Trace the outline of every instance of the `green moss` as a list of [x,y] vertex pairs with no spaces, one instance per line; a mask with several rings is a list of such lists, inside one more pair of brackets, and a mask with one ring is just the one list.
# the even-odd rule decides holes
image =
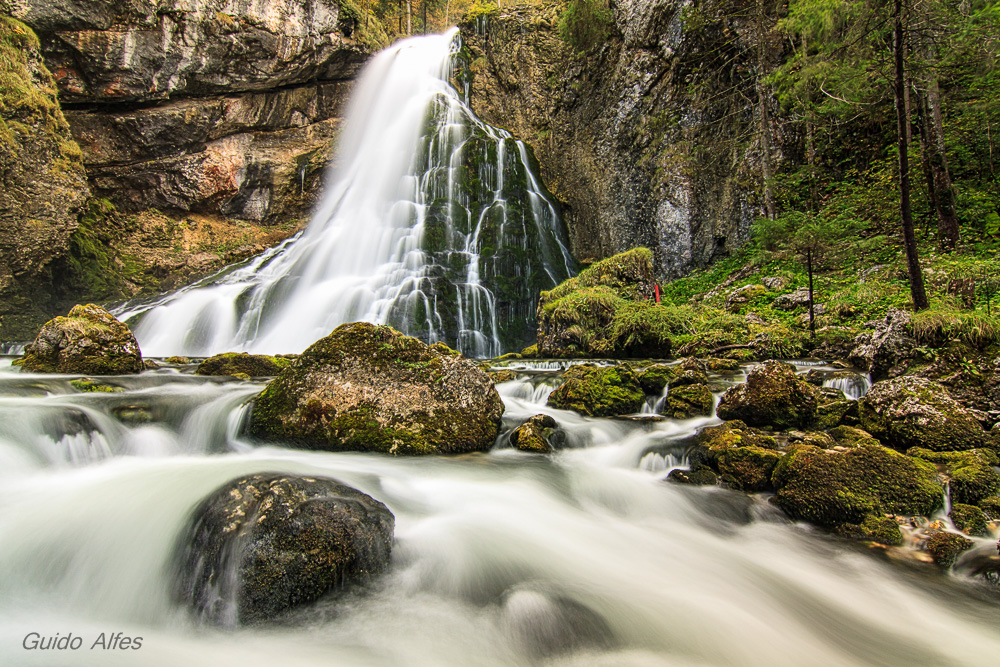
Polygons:
[[542,306],[567,296],[571,293],[587,287],[604,286],[618,297],[632,300],[647,297],[647,293],[653,282],[653,256],[650,249],[639,247],[597,262],[582,271],[577,276],[566,281],[549,291],[541,293]]
[[730,389],[723,395],[717,408],[717,415],[723,419],[739,419],[753,426],[769,425],[776,428],[805,427],[815,420],[818,403],[818,393],[814,388],[798,378],[793,367],[787,364],[770,361],[748,373],[746,383]]
[[943,494],[934,466],[870,442],[865,442],[845,453],[829,452],[807,445],[791,448],[778,464],[771,480],[777,491],[777,504],[792,517],[828,526],[844,523],[861,524],[869,514],[888,514],[928,515],[941,506]]
[[674,419],[688,419],[693,417],[711,414],[714,400],[712,393],[705,384],[690,384],[669,388],[661,413]]
[[957,529],[968,535],[975,536],[988,536],[987,517],[979,507],[958,503],[952,506],[949,516]]
[[995,521],[1000,520],[1000,496],[994,495],[982,499],[977,505],[982,509],[989,519]]
[[256,355],[245,353],[222,353],[209,358],[202,362],[196,370],[196,374],[214,376],[232,376],[243,375],[247,377],[264,377],[275,376],[282,370],[290,365],[291,360],[286,358],[263,355]]
[[930,536],[925,545],[925,549],[937,565],[943,568],[950,568],[961,553],[974,545],[973,541],[961,535],[945,532],[941,532]]
[[750,446],[744,447],[728,448],[720,452],[717,458],[717,465],[722,481],[730,487],[748,492],[759,492],[772,490],[771,479],[774,470],[783,454],[774,450]]
[[973,505],[990,496],[1000,493],[1000,474],[995,471],[993,466],[997,465],[997,456],[995,452],[985,449],[972,450],[960,452],[937,452],[920,448],[907,449],[907,455],[934,463],[947,466],[950,478],[949,487],[952,502]]
[[834,532],[842,536],[858,540],[875,542],[887,545],[899,545],[902,541],[902,534],[896,521],[889,517],[875,514],[870,514],[859,524],[845,523],[834,527]]
[[645,396],[635,374],[629,366],[623,364],[612,367],[591,367],[578,372],[581,376],[568,378],[564,375],[565,382],[549,395],[548,404],[556,408],[572,410],[588,416],[603,417],[638,412],[644,402]]

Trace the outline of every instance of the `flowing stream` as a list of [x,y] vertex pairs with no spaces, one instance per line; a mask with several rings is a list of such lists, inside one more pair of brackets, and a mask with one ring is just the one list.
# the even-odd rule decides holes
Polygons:
[[325,198],[306,230],[265,254],[157,300],[126,304],[115,313],[130,323],[146,356],[190,355],[204,356],[227,351],[298,353],[342,323],[362,320],[389,325],[429,342],[442,341],[470,356],[489,357],[525,346],[533,339],[535,310],[540,290],[551,288],[574,273],[576,266],[566,247],[559,212],[532,169],[529,148],[503,130],[484,124],[469,109],[459,35],[455,29],[446,34],[407,39],[376,56],[364,71],[352,95]]
[[[967,579],[937,573],[930,566],[898,565],[863,547],[831,538],[802,525],[790,524],[765,500],[715,488],[690,488],[663,482],[669,468],[682,464],[690,435],[715,419],[648,422],[586,418],[543,405],[560,370],[521,368],[518,380],[498,386],[506,404],[505,429],[541,411],[555,417],[566,434],[564,447],[548,457],[514,452],[501,437],[491,453],[453,457],[395,458],[377,455],[305,451],[250,443],[239,435],[245,402],[262,384],[193,376],[189,367],[166,367],[137,376],[105,378],[122,391],[78,393],[68,377],[19,374],[7,358],[0,370],[0,665],[536,665],[991,665],[1000,649],[996,591]],[[321,600],[272,625],[231,631],[204,626],[170,601],[170,553],[198,501],[236,476],[265,470],[334,477],[383,501],[397,517],[391,570],[366,588]],[[30,635],[82,637],[78,651],[26,650],[22,645]],[[102,634],[143,638],[139,650],[91,648]]]

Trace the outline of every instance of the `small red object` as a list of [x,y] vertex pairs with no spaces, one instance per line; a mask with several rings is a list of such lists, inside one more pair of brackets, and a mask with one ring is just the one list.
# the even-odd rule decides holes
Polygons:
[[654,285],[655,299],[656,303],[659,304],[660,302],[660,291],[659,286],[660,285],[656,284]]

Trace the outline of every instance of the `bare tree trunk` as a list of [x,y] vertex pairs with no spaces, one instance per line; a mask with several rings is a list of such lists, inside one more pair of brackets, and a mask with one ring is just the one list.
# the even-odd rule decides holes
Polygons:
[[450,0],[447,0],[446,4],[445,25],[446,29],[450,24]]
[[759,113],[760,137],[762,156],[762,172],[765,212],[767,218],[772,219],[776,218],[773,190],[771,182],[772,176],[770,134],[771,125],[764,82],[763,79],[766,66],[765,57],[764,10],[764,0],[757,0],[757,86]]
[[928,83],[927,100],[929,111],[928,127],[929,131],[930,164],[933,175],[938,226],[938,241],[943,250],[953,250],[959,239],[959,228],[956,211],[954,192],[947,162],[944,135],[940,93],[936,74],[932,74]]
[[938,206],[936,200],[936,196],[932,171],[930,162],[929,131],[929,124],[926,104],[923,95],[918,94],[917,99],[918,123],[920,143],[922,157],[921,161],[928,194],[928,200],[931,211],[936,213]]
[[906,140],[908,119],[905,114],[905,74],[903,53],[904,49],[904,40],[902,16],[903,10],[903,0],[894,0],[894,33],[893,50],[895,70],[894,97],[897,120],[900,202],[900,210],[913,306],[916,312],[928,308],[928,303],[915,239],[910,201],[910,185],[908,159],[908,145]]
[[811,338],[815,338],[815,320],[814,297],[813,271],[812,256],[812,249],[807,247],[807,265],[808,277],[809,299],[809,325]]
[[412,0],[406,0],[406,15],[407,23],[406,25],[407,35],[412,35]]

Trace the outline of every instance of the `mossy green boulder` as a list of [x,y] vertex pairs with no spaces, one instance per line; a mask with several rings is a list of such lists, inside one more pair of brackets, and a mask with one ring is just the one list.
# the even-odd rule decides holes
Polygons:
[[771,481],[777,490],[776,503],[792,518],[827,526],[835,526],[843,523],[862,524],[868,516],[883,514],[928,515],[942,505],[943,489],[933,464],[909,457],[870,441],[862,441],[856,447],[845,452],[831,451],[808,445],[791,446],[775,468]]
[[555,419],[548,415],[540,414],[529,418],[512,432],[510,438],[511,445],[522,452],[547,454],[554,450],[548,439],[558,425]]
[[721,480],[729,487],[747,492],[760,492],[772,490],[771,478],[774,470],[784,454],[775,450],[749,446],[745,447],[729,448],[719,453],[716,460]]
[[950,496],[954,503],[977,504],[983,500],[1000,492],[1000,474],[992,467],[998,464],[997,456],[992,450],[981,449],[958,452],[936,452],[920,448],[907,449],[907,455],[944,466],[948,472]]
[[95,375],[112,375],[140,373],[144,368],[141,352],[135,338],[129,328],[100,306],[89,304],[74,306],[67,316],[56,317],[44,325],[33,342],[26,347],[24,356],[18,362],[22,369],[29,372]]
[[952,506],[949,517],[957,529],[968,535],[975,536],[988,536],[987,518],[983,511],[978,507],[961,503],[957,503]]
[[313,344],[287,367],[256,397],[248,429],[251,437],[295,446],[332,451],[355,450],[397,455],[446,454],[489,450],[498,434],[504,406],[489,376],[477,364],[442,344],[428,345],[388,327],[360,322],[342,325],[329,335]]
[[859,400],[860,425],[883,443],[902,452],[916,446],[934,451],[965,450],[982,447],[985,442],[982,426],[974,414],[951,398],[944,387],[937,383],[919,377],[905,376],[875,383],[869,392]]
[[946,569],[951,567],[962,552],[972,547],[974,542],[966,537],[951,532],[939,532],[929,537],[924,548],[938,566]]
[[766,362],[750,371],[745,383],[731,388],[723,395],[717,408],[717,415],[724,420],[740,420],[751,426],[772,426],[776,428],[805,427],[815,420],[817,410],[819,393],[817,389],[797,377],[793,366],[772,360]]
[[291,364],[291,358],[242,353],[224,353],[212,356],[202,362],[196,370],[196,374],[212,376],[237,376],[241,374],[250,377],[262,377],[275,376]]
[[587,416],[604,417],[638,412],[644,403],[645,395],[633,370],[626,363],[615,366],[607,367],[591,366],[583,369],[575,368],[564,376],[565,382],[548,396],[548,405],[561,409],[573,410]]
[[648,394],[661,394],[665,386],[676,387],[694,384],[708,384],[705,363],[693,358],[686,358],[675,364],[654,364],[642,370],[638,378],[644,391]]
[[690,384],[670,388],[660,412],[664,415],[676,419],[687,419],[699,416],[706,416],[711,414],[714,400],[714,396],[707,386],[703,384]]

